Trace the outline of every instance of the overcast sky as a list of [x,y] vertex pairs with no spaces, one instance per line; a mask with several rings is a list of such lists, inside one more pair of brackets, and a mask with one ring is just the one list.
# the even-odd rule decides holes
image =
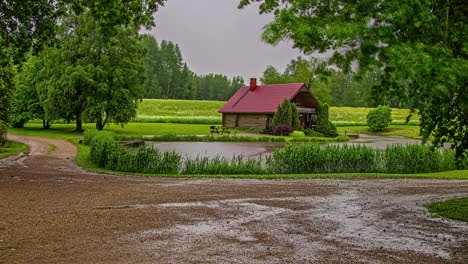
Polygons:
[[271,15],[259,15],[257,5],[252,5],[240,10],[236,8],[240,0],[168,0],[156,15],[157,26],[151,30],[150,34],[154,35],[158,41],[169,40],[179,44],[184,59],[191,70],[198,74],[219,73],[232,77],[238,75],[244,77],[246,83],[250,77],[260,78],[267,65],[272,65],[282,71],[290,60],[300,55],[298,50],[292,48],[292,44],[283,42],[276,46],[272,46],[261,41],[262,27],[273,19]]

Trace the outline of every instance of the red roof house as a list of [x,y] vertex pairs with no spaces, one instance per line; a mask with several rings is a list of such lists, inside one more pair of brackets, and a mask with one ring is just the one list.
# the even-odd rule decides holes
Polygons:
[[218,110],[223,116],[223,126],[227,127],[250,128],[270,128],[272,118],[277,109],[278,105],[286,98],[297,105],[301,121],[307,127],[314,118],[319,102],[304,83],[261,85],[256,85],[256,79],[251,79],[250,86],[241,87],[228,101],[225,105]]

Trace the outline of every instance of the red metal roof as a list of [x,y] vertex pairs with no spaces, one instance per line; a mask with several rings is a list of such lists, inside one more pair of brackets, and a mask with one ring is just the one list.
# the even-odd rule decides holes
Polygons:
[[223,113],[235,112],[254,113],[271,113],[276,112],[279,104],[281,104],[284,99],[292,100],[297,93],[305,84],[303,83],[291,83],[288,84],[259,85],[251,91],[249,86],[246,86],[239,89],[218,112]]

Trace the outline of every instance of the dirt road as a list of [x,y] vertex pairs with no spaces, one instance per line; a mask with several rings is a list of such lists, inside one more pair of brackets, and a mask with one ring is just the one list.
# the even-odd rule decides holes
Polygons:
[[[217,179],[176,179],[89,173],[76,166],[72,161],[76,151],[72,144],[58,140],[20,136],[10,138],[32,145],[30,155],[0,161],[0,263],[465,263],[468,259],[468,224],[431,218],[421,205],[432,201],[468,196],[468,181],[448,180],[308,180],[284,181]],[[51,145],[56,145],[56,150],[50,153]]]

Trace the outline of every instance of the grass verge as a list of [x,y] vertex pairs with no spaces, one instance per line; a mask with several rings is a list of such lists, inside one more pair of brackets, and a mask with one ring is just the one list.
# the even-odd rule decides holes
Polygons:
[[0,159],[6,158],[17,154],[21,152],[26,152],[29,150],[29,146],[25,144],[18,142],[13,141],[9,141],[7,144],[7,147],[1,148],[0,151]]
[[459,221],[468,222],[468,197],[466,198],[449,200],[441,202],[437,202],[426,205],[428,211],[436,215],[437,216]]
[[337,127],[339,133],[354,134],[366,134],[389,135],[397,135],[417,139],[421,139],[420,130],[419,126],[405,125],[390,125],[389,127],[380,132],[371,132],[367,126],[349,126]]

